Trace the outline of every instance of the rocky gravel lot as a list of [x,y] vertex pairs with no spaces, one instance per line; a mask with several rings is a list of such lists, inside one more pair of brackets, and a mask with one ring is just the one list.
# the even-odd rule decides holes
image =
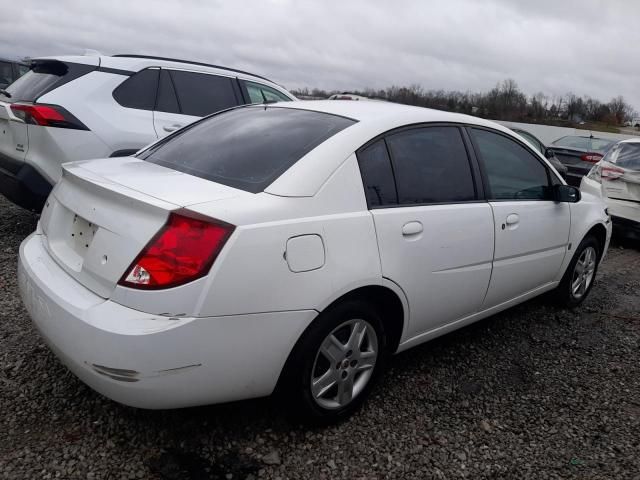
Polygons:
[[118,405],[93,392],[65,370],[40,340],[19,300],[16,279],[16,257],[20,241],[35,228],[37,217],[0,200],[0,479],[233,479],[286,478],[529,479],[640,479],[640,246],[629,243],[613,243],[588,302],[578,310],[568,311],[549,306],[545,298],[535,300],[393,358],[387,373],[364,408],[352,420],[332,428],[312,429],[289,423],[275,402],[264,400],[175,411],[142,411]]

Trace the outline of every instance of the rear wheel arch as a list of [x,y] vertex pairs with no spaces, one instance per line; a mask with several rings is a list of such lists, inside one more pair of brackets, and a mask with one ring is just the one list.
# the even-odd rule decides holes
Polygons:
[[398,348],[404,327],[406,309],[400,296],[390,287],[378,285],[370,285],[356,288],[344,294],[330,302],[301,334],[291,350],[281,371],[276,390],[281,389],[287,382],[286,374],[303,338],[316,322],[321,321],[321,314],[343,303],[353,300],[361,300],[373,306],[380,314],[385,332],[387,348],[389,353],[394,353]]
[[[288,404],[290,413],[296,420],[322,424],[341,420],[355,411],[366,398],[373,385],[383,370],[388,354],[396,351],[402,334],[404,310],[401,298],[390,288],[379,285],[370,285],[353,289],[329,303],[322,311],[307,327],[299,337],[284,364],[273,393],[275,397]],[[352,378],[352,389],[358,373],[348,373],[360,370],[359,363],[365,358],[370,359],[370,354],[365,357],[355,353],[360,351],[360,347],[349,350],[341,350],[346,357],[343,361],[335,352],[328,357],[332,363],[338,358],[337,367],[330,363],[320,367],[320,371],[316,372],[319,355],[329,347],[323,347],[332,331],[353,322],[357,322],[355,328],[363,323],[373,332],[375,331],[373,349],[375,359],[369,368],[374,368],[372,376],[367,378],[357,397],[349,398],[346,403],[334,408],[320,403],[317,399],[326,394],[330,402],[340,399],[340,388],[348,384],[348,379]],[[318,393],[313,390],[317,382],[324,382],[319,386],[324,389]],[[331,373],[343,368],[338,379],[331,377]],[[336,342],[345,343],[341,337],[333,337],[332,346]],[[365,351],[369,351],[372,346],[365,346]],[[350,365],[343,363],[352,358]],[[339,388],[336,392],[327,388]],[[328,373],[330,379],[324,380]],[[328,371],[322,372],[328,365]]]
[[358,299],[370,304],[379,312],[381,317],[387,338],[388,352],[393,353],[397,350],[405,324],[405,313],[406,309],[404,304],[398,293],[387,286],[375,285],[370,285],[357,288],[344,294],[329,304],[324,310],[329,309],[338,304],[351,299]]

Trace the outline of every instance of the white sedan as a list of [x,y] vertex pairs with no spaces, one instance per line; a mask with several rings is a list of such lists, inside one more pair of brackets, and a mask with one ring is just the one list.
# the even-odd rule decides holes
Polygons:
[[545,158],[509,130],[493,122],[457,114],[380,102],[312,102],[239,107],[205,118],[148,147],[134,156],[65,164],[63,176],[48,199],[36,231],[20,247],[19,282],[24,303],[43,338],[69,369],[95,390],[123,404],[156,409],[216,403],[280,393],[294,409],[317,421],[331,421],[347,416],[364,400],[381,370],[385,358],[551,290],[564,305],[574,307],[587,297],[609,242],[611,223],[601,199],[567,185]]

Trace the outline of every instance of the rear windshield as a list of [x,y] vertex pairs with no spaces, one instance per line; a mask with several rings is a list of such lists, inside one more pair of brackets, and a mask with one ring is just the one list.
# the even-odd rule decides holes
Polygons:
[[619,143],[611,149],[603,159],[605,161],[616,164],[618,166],[629,170],[640,171],[640,143]]
[[233,109],[207,118],[140,153],[138,157],[150,162],[236,188],[255,193],[262,191],[307,153],[340,131],[355,123],[352,119],[320,112],[274,107],[255,106]]
[[563,137],[553,142],[553,145],[563,147],[572,148],[576,148],[589,151],[602,153],[607,150],[607,147],[614,141],[605,139],[574,136],[566,136],[568,137]]
[[29,71],[5,89],[11,96],[9,97],[11,101],[15,101],[34,102],[39,97],[50,91],[95,69],[95,66],[56,61],[35,61],[31,66]]

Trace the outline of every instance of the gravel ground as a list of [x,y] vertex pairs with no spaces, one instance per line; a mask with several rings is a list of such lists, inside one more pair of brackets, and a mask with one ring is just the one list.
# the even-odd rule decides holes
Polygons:
[[288,423],[274,402],[263,400],[174,411],[143,411],[118,405],[91,391],[67,371],[40,341],[17,295],[16,258],[20,241],[35,228],[36,217],[0,199],[0,479],[64,478],[69,479],[205,479],[310,478],[523,479],[527,478],[640,479],[640,252],[637,244],[613,244],[590,297],[583,307],[572,312],[547,306],[543,297],[392,358],[389,370],[363,409],[349,421],[334,427],[312,430]]

